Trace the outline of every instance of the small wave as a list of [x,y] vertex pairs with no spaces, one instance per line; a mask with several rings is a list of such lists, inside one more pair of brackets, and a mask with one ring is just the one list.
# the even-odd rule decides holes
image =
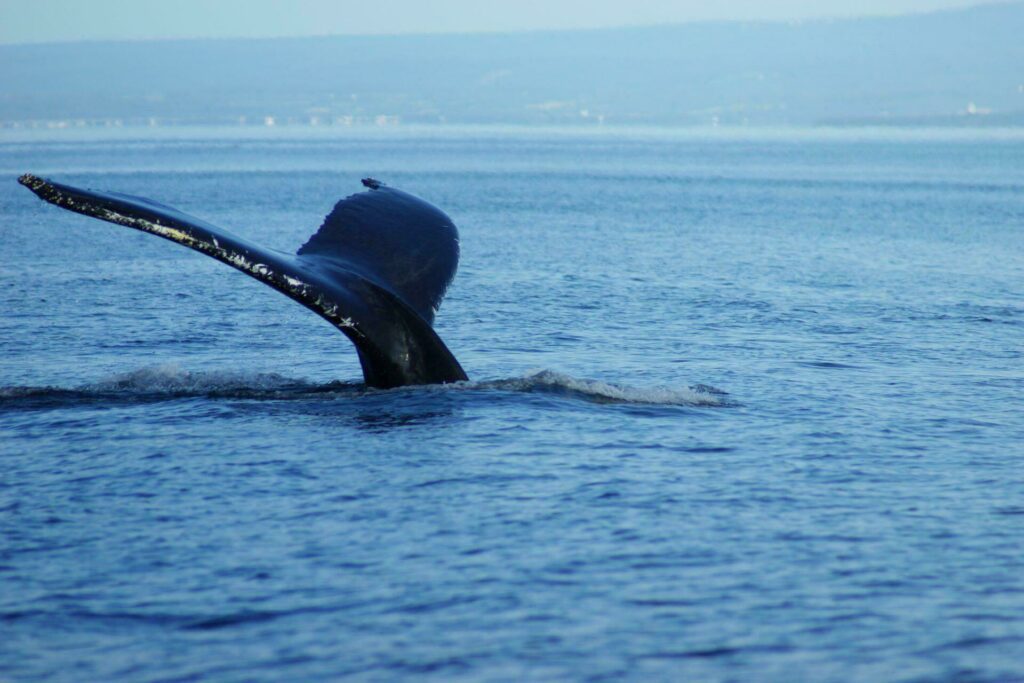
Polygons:
[[142,368],[131,372],[117,374],[82,387],[80,391],[103,393],[151,393],[201,396],[215,394],[260,393],[291,391],[301,392],[321,389],[326,385],[316,385],[300,380],[291,379],[275,373],[258,373],[224,370],[200,371],[196,372],[183,369],[176,365],[161,365]]
[[[389,391],[366,388],[362,383],[342,382],[314,383],[277,374],[224,370],[190,371],[175,365],[158,365],[118,374],[75,388],[47,386],[18,386],[0,387],[0,405],[11,407],[54,407],[71,403],[156,401],[185,398],[280,400],[374,396],[388,395]],[[404,387],[393,391],[404,394],[443,391],[495,391],[525,393],[542,393],[602,404],[631,404],[693,406],[723,406],[731,404],[726,393],[713,387],[699,384],[683,388],[653,387],[635,387],[574,377],[550,370],[539,370],[520,377],[440,385]]]
[[469,388],[476,388],[523,392],[539,392],[565,395],[597,403],[613,403],[690,406],[721,406],[730,404],[725,391],[703,384],[698,384],[683,388],[653,387],[635,387],[593,380],[576,378],[565,374],[549,370],[539,370],[522,377],[465,384]]
[[301,398],[316,394],[361,393],[366,390],[363,384],[341,382],[315,383],[290,378],[274,373],[258,373],[226,370],[190,371],[175,365],[168,364],[146,367],[124,373],[120,373],[74,388],[50,386],[14,386],[0,387],[0,406],[16,408],[46,408],[78,403],[115,402],[147,402],[186,398],[282,399]]

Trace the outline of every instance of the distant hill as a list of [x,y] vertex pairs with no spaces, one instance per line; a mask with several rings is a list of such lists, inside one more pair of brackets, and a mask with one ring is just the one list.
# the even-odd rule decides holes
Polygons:
[[373,121],[553,124],[582,123],[691,125],[695,124],[804,125],[835,123],[979,125],[983,124],[1024,125],[1024,2],[904,17],[789,23],[699,23],[642,28],[500,34],[82,43],[0,46],[0,126],[27,121],[121,120],[171,123],[293,122],[331,124]]

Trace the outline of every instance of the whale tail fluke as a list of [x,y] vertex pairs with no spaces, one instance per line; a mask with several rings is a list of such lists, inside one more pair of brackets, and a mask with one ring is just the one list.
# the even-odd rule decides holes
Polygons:
[[448,216],[427,202],[372,179],[362,181],[371,191],[355,194],[339,201],[318,230],[298,251],[298,256],[336,261],[370,269],[370,275],[391,289],[431,324],[444,295],[456,272],[459,256],[458,232]]
[[465,372],[431,326],[436,311],[456,271],[459,254],[458,232],[450,219],[440,210],[421,199],[368,178],[362,182],[369,190],[339,201],[316,233],[294,255],[266,248],[173,208],[145,198],[76,188],[26,173],[18,181],[47,202],[78,213],[157,235],[219,260],[284,293],[332,323],[355,344],[367,385],[379,388],[466,380]]

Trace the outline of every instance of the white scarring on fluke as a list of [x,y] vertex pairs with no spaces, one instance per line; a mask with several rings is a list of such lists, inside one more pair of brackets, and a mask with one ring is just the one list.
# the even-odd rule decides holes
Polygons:
[[[62,185],[26,173],[18,179],[43,200],[79,213],[152,234],[213,257],[267,284],[318,313],[357,344],[366,384],[379,388],[465,381],[466,373],[431,327],[441,299],[454,274],[458,259],[458,233],[448,216],[424,201],[368,178],[363,183],[374,192],[356,194],[338,202],[317,233],[292,256],[236,239],[217,227],[191,221],[189,216],[150,200]],[[374,248],[364,253],[352,243],[351,234],[373,237],[380,221],[389,227],[381,232]],[[348,252],[355,246],[356,263],[335,263],[331,258]]]
[[[104,210],[101,217],[105,220],[149,232],[181,244],[221,258],[232,266],[265,280],[274,280],[278,275],[265,264],[251,262],[239,253],[230,253],[220,245],[214,237],[212,249],[207,243],[195,239],[188,232],[143,219],[128,217],[109,210]],[[322,295],[318,295],[313,304],[332,320],[336,327],[350,330],[361,337],[365,336],[359,330],[357,325],[351,317],[341,317],[335,304],[327,302]],[[297,278],[284,275],[280,277],[289,285],[290,292],[304,298],[308,292],[308,285]],[[74,200],[64,197],[64,203],[69,207],[74,206]]]

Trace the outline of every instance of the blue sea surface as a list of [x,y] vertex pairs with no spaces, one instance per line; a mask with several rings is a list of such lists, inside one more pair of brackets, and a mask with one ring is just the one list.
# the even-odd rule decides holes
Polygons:
[[[0,679],[57,681],[514,680],[1024,681],[1024,134],[1019,132],[550,130],[465,128],[328,131],[285,129],[0,132]],[[326,322],[248,277],[169,242],[44,205],[14,180],[21,173],[157,199],[270,247],[293,250],[314,232],[335,202],[372,175],[444,208],[461,230],[462,262],[435,326],[470,375],[470,383],[380,391],[364,388],[353,346]]]

